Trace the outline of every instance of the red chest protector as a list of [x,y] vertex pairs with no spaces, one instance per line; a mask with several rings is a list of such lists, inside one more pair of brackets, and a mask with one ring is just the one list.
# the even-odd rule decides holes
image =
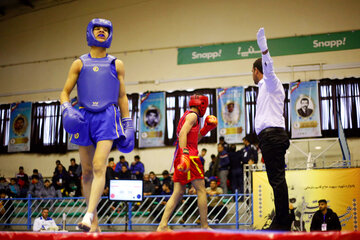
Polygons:
[[179,134],[185,122],[186,118],[187,115],[191,113],[195,113],[198,117],[197,123],[192,127],[187,136],[187,147],[189,151],[189,155],[192,156],[198,156],[198,136],[200,128],[200,121],[198,114],[192,111],[188,110],[187,110],[181,118],[178,124],[176,133],[177,135],[177,143],[179,140]]

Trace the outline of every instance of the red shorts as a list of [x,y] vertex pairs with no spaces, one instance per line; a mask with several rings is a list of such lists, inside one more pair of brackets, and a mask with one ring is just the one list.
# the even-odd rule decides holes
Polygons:
[[179,156],[175,159],[174,163],[175,171],[174,170],[173,181],[176,182],[180,182],[181,185],[184,185],[196,179],[204,179],[203,166],[198,156],[190,156],[190,168],[188,172],[187,173],[181,172],[177,169],[177,167],[180,162],[181,156]]

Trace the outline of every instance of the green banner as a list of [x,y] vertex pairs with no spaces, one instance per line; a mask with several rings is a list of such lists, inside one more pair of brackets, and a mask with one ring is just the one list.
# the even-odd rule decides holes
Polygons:
[[[354,49],[360,48],[360,30],[352,31],[324,34],[303,36],[272,39],[268,39],[268,46],[272,56],[278,56],[299,54],[321,52]],[[256,41],[246,41],[248,42],[229,43],[205,46],[182,48],[178,48],[178,65],[198,63],[242,59],[255,58],[261,57],[261,53]]]

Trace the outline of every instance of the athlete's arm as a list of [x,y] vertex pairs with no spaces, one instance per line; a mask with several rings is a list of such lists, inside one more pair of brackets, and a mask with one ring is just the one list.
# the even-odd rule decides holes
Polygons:
[[179,147],[182,148],[186,148],[187,144],[187,136],[191,129],[197,122],[198,117],[197,116],[195,113],[190,113],[186,116],[185,121],[185,122],[180,131],[179,136]]
[[65,83],[65,85],[60,95],[60,100],[62,105],[65,102],[70,102],[70,94],[73,89],[74,88],[78,78],[80,72],[83,65],[80,59],[76,59],[72,64],[69,71],[67,79]]
[[122,61],[118,59],[116,59],[115,62],[116,69],[120,83],[120,87],[118,103],[120,110],[122,119],[123,118],[127,118],[131,115],[129,113],[128,100],[125,89],[125,85],[124,78],[125,72],[124,65]]

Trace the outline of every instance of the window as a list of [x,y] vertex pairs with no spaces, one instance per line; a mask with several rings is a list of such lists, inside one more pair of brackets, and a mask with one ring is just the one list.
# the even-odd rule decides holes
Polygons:
[[31,149],[31,152],[39,152],[43,153],[58,152],[66,152],[66,133],[62,125],[61,110],[60,101],[48,101],[46,102],[38,102],[33,104],[32,121]]
[[10,104],[2,104],[4,105],[0,105],[0,152],[2,153],[6,153],[9,140],[9,136],[10,120],[10,115],[11,111],[10,108]]

